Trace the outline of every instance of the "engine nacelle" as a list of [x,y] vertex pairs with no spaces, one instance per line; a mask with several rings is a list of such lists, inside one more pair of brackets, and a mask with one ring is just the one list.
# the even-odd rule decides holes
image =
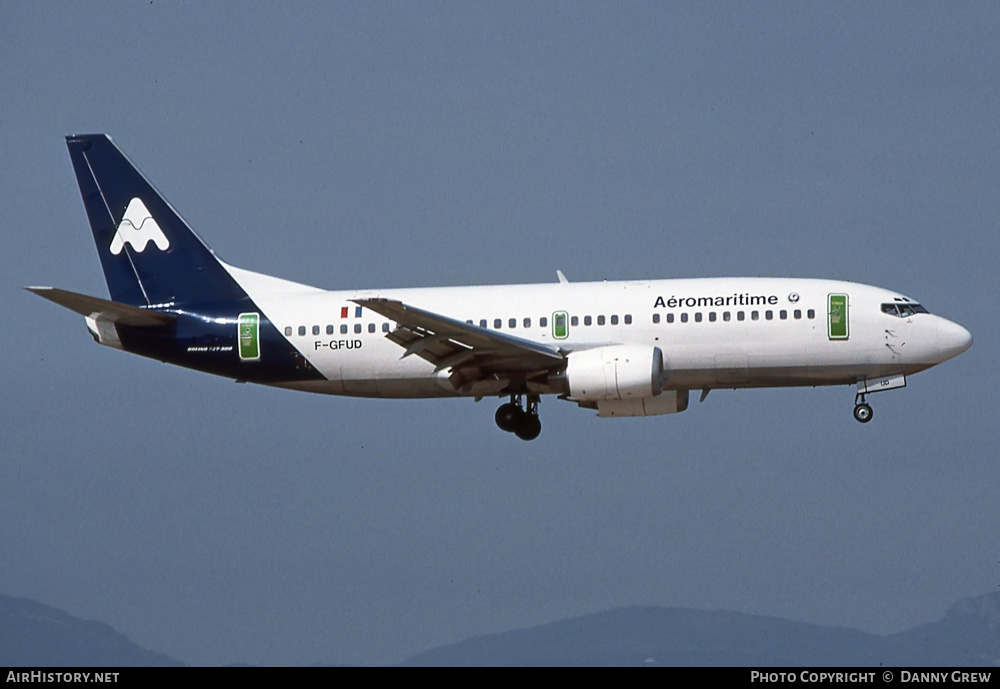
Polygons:
[[625,344],[602,347],[570,353],[567,358],[566,379],[569,389],[569,398],[576,401],[629,400],[656,397],[663,389],[663,356],[659,347]]
[[682,412],[687,408],[689,399],[689,390],[678,390],[676,391],[665,391],[656,397],[619,400],[603,400],[596,403],[599,417],[649,416]]

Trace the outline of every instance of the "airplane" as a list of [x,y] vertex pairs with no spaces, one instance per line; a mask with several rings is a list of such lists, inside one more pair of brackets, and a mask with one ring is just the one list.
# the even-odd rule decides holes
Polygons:
[[867,395],[905,387],[907,377],[959,355],[973,344],[970,332],[897,292],[863,284],[825,279],[765,278],[714,278],[589,282],[570,282],[557,270],[558,281],[546,284],[329,291],[231,266],[218,258],[106,134],[68,135],[66,141],[109,290],[110,300],[50,287],[25,288],[83,316],[94,340],[103,345],[234,380],[316,393],[381,398],[497,397],[505,401],[494,414],[497,427],[527,441],[541,434],[538,406],[543,395],[555,395],[605,417],[655,416],[685,411],[691,390],[700,390],[702,402],[712,389],[837,385],[856,385],[854,417],[864,424],[873,418]]

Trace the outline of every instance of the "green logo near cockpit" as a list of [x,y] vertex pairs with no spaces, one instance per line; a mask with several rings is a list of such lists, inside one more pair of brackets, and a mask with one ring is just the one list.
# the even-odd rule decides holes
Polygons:
[[238,318],[238,328],[239,354],[241,360],[256,360],[260,358],[259,337],[259,314],[255,312],[253,313],[241,313]]
[[828,294],[828,337],[832,340],[847,340],[849,336],[848,302],[849,303],[848,295],[844,294]]

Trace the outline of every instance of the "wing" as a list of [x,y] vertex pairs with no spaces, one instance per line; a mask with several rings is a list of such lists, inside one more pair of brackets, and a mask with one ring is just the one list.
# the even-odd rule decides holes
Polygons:
[[565,355],[558,348],[484,328],[405,304],[397,300],[381,298],[352,300],[357,304],[395,321],[398,326],[385,337],[405,349],[403,357],[416,355],[434,365],[436,371],[451,369],[450,379],[455,389],[464,392],[492,387],[500,391],[544,374],[565,364]]

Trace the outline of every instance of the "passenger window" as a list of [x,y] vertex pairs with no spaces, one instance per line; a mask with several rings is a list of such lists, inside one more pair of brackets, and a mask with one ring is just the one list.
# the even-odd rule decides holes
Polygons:
[[494,329],[501,329],[502,325],[502,319],[498,318],[494,318]]
[[284,330],[285,335],[287,336],[291,336],[293,332],[293,330],[291,326],[286,326]]
[[508,322],[508,326],[511,330],[516,328],[517,319],[515,318],[509,318]]
[[592,316],[588,315],[584,317],[584,326],[588,326],[592,325]]
[[673,323],[675,319],[675,317],[673,313],[669,313],[666,315],[666,319],[667,323]]
[[326,326],[326,334],[330,335],[334,334],[334,327],[331,323]]
[[765,310],[765,319],[768,320],[773,320],[773,311],[769,310]]
[[480,328],[486,328],[487,326],[487,320],[485,319],[480,319],[479,324]]
[[715,322],[716,320],[716,312],[709,312],[709,321],[711,322]]
[[578,316],[572,316],[570,320],[572,326],[576,326],[579,324],[579,320]]
[[340,328],[340,333],[343,334],[347,334],[348,332],[348,325],[346,324],[342,324]]
[[700,312],[696,312],[694,315],[694,320],[697,322],[702,322],[702,320],[703,314]]
[[723,312],[723,320],[727,322],[731,321],[731,316],[730,312],[726,311],[727,312]]
[[759,318],[759,312],[755,310],[754,309],[751,313],[751,319],[755,321],[760,319]]
[[624,322],[627,326],[632,324],[632,318],[631,314],[626,314],[624,317]]
[[605,316],[600,314],[597,318],[597,325],[601,326],[605,325]]
[[745,313],[742,311],[738,311],[737,314],[737,320],[740,321],[744,321],[745,319]]
[[619,319],[618,315],[613,315],[610,317],[610,321],[611,325],[618,325]]
[[680,314],[680,320],[683,324],[688,322],[688,316],[687,312],[684,312]]
[[810,319],[814,319],[815,317],[815,311],[814,309],[811,309],[807,310],[807,318]]
[[660,323],[660,314],[658,313],[654,313],[652,317],[652,321],[655,325],[656,324]]
[[802,314],[801,310],[797,309],[796,308],[793,312],[793,317],[796,319],[801,319],[802,315]]
[[371,333],[375,333],[376,331],[376,324],[374,323],[369,323],[368,328],[368,332]]
[[782,321],[787,319],[787,311],[785,310],[780,310],[779,313],[779,317]]
[[540,317],[539,322],[540,327],[545,328],[547,327],[547,321],[548,321],[547,317],[543,316],[544,317]]
[[387,333],[391,332],[390,331],[390,326],[389,322],[384,322],[382,325],[382,332]]
[[298,331],[299,336],[305,336],[306,334],[306,327],[304,326],[299,326]]
[[523,321],[523,327],[526,328],[530,328],[531,326],[531,319],[529,318],[524,318]]
[[359,335],[362,331],[362,326],[360,323],[356,323],[354,327],[354,332]]

